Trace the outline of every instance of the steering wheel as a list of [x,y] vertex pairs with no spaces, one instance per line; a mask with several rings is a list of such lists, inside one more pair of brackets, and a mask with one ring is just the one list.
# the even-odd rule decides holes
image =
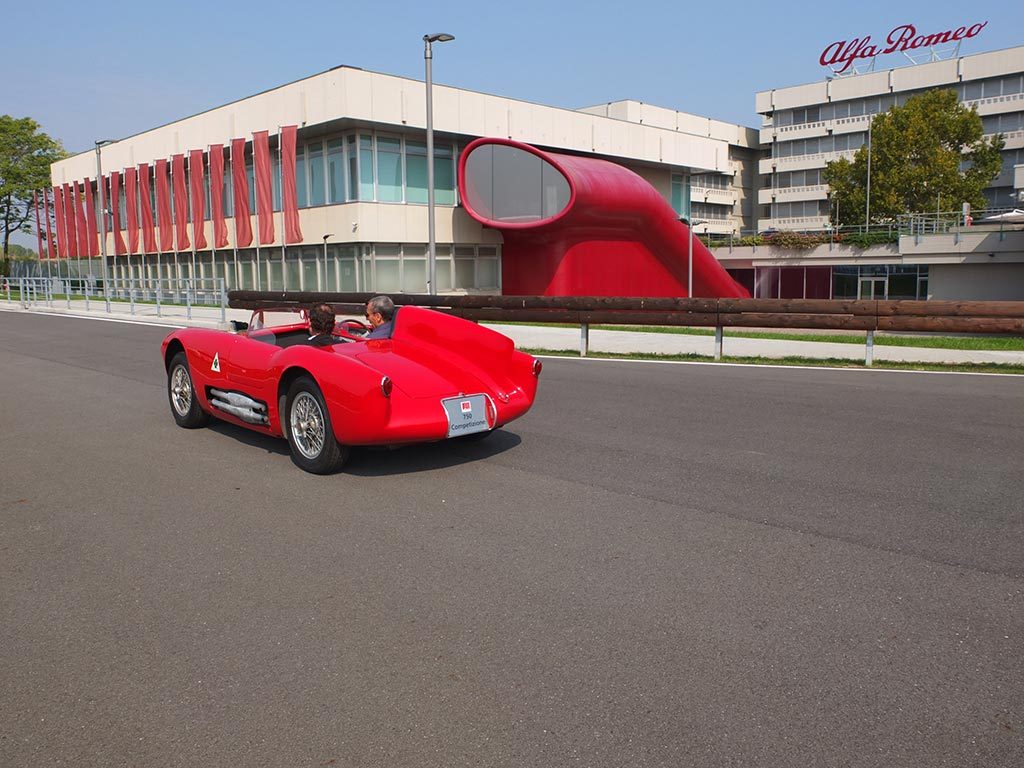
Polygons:
[[348,333],[360,335],[370,332],[373,328],[366,323],[355,319],[347,319],[339,324],[342,330]]

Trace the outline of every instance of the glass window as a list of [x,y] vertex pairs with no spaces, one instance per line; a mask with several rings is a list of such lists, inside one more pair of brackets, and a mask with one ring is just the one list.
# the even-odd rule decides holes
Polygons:
[[400,271],[400,259],[396,258],[374,258],[375,274],[375,279],[373,291],[379,293],[383,293],[400,292],[401,288]]
[[450,144],[434,145],[434,181],[435,203],[441,205],[455,205],[455,173],[452,148]]
[[307,169],[305,155],[303,148],[297,148],[296,159],[296,173],[297,205],[301,208],[308,207],[309,203],[307,184]]
[[427,176],[426,147],[425,143],[410,141],[406,141],[406,203],[428,203],[427,186]]
[[322,261],[323,256],[322,249],[319,249],[315,248],[303,248],[300,256],[301,260],[301,273],[302,279],[301,290],[306,291],[332,290],[322,286],[318,283],[318,261]]
[[233,206],[232,173],[230,160],[225,162],[225,170],[221,193],[222,205],[225,217],[233,217],[234,213]]
[[983,83],[979,81],[969,82],[965,84],[965,95],[964,100],[974,100],[982,98],[983,90]]
[[835,109],[833,104],[829,103],[821,106],[819,109],[819,120],[832,120],[835,116]]
[[359,139],[359,200],[371,201],[375,199],[374,190],[374,165],[373,160],[372,137],[360,134]]
[[[281,167],[280,158],[274,153],[272,153],[271,165],[272,209],[279,212],[282,208],[281,203],[282,198],[281,191]],[[297,169],[297,183],[301,187],[301,177]],[[300,148],[298,158],[302,157]],[[302,205],[300,196],[300,207]]]
[[249,194],[249,208],[250,212],[255,212],[256,207],[255,196],[255,183],[253,163],[252,158],[249,158],[246,162],[246,171]]
[[552,217],[564,209],[568,203],[570,192],[568,182],[562,174],[539,156],[518,148],[499,144],[485,144],[474,150],[467,160],[466,172],[467,200],[480,215],[490,219],[511,222],[532,222]]
[[472,290],[475,286],[475,258],[455,258],[455,283],[454,288],[457,290]]
[[1002,91],[1004,95],[1010,95],[1020,93],[1022,89],[1022,75],[1012,75],[1003,78],[1003,86]]
[[328,203],[343,203],[345,199],[344,144],[343,140],[338,139],[327,142],[327,157],[328,167],[327,171],[328,187]]
[[359,200],[359,192],[358,155],[356,145],[356,138],[353,134],[346,138],[346,148],[348,167],[348,183],[346,189],[346,200]]
[[477,263],[477,288],[484,289],[496,289],[498,286],[498,259],[489,257],[487,258],[480,258]]
[[377,200],[385,202],[402,202],[401,140],[396,138],[387,138],[378,136],[376,140],[377,182]]
[[410,258],[406,257],[403,262],[402,290],[407,293],[426,293],[427,289],[427,260],[424,258]]
[[983,97],[988,98],[1002,95],[1002,78],[994,78],[983,81]]
[[850,116],[850,107],[849,102],[842,102],[834,104],[835,118],[846,118]]
[[306,145],[309,180],[309,205],[314,206],[322,205],[326,202],[325,169],[323,151],[323,144],[320,140]]

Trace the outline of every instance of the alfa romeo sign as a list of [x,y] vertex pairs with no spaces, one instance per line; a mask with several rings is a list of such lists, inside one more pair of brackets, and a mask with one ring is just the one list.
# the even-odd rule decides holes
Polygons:
[[875,44],[870,35],[864,37],[834,42],[824,49],[820,57],[820,65],[832,68],[836,74],[843,74],[853,66],[858,59],[873,59],[877,56],[900,52],[907,52],[921,48],[926,48],[941,44],[954,43],[977,36],[988,23],[987,21],[931,34],[919,34],[917,29],[913,24],[900,25],[889,32],[884,43]]

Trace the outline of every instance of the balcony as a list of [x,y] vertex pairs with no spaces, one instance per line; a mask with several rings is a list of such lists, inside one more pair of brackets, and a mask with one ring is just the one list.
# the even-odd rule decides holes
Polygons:
[[831,224],[828,216],[820,215],[815,216],[758,219],[758,225],[759,232],[770,229],[783,230],[807,231],[814,230],[827,230]]
[[844,157],[852,161],[857,150],[843,150],[843,151],[794,156],[783,158],[765,158],[759,161],[759,173],[763,175],[770,174],[774,171],[803,170],[815,168],[824,168],[828,162]]
[[822,200],[827,199],[828,185],[822,184],[817,185],[789,187],[783,188],[763,188],[758,191],[758,204],[765,205],[774,202],[785,202],[811,200]]
[[826,122],[820,120],[819,122],[807,123],[761,129],[759,136],[762,143],[770,143],[774,141],[790,141],[805,138],[823,136],[827,134],[828,127]]
[[1024,111],[1024,93],[1021,93],[962,102],[965,106],[969,107],[974,106],[977,110],[979,115],[983,116],[1008,112]]
[[737,192],[732,189],[724,189],[708,187],[693,186],[691,189],[691,200],[713,204],[733,206],[737,201]]

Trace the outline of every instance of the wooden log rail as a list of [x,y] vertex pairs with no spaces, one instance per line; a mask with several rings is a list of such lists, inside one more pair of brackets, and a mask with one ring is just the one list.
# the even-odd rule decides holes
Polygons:
[[[414,305],[430,307],[472,320],[496,322],[518,321],[579,324],[585,326],[596,324],[685,326],[724,328],[729,327],[955,333],[1024,335],[1024,301],[914,301],[787,299],[743,299],[515,296],[476,295],[470,296],[397,294],[392,297],[396,305]],[[366,293],[342,293],[230,291],[229,307],[243,309],[302,306],[328,302],[338,313],[361,315],[366,301],[374,295]]]

